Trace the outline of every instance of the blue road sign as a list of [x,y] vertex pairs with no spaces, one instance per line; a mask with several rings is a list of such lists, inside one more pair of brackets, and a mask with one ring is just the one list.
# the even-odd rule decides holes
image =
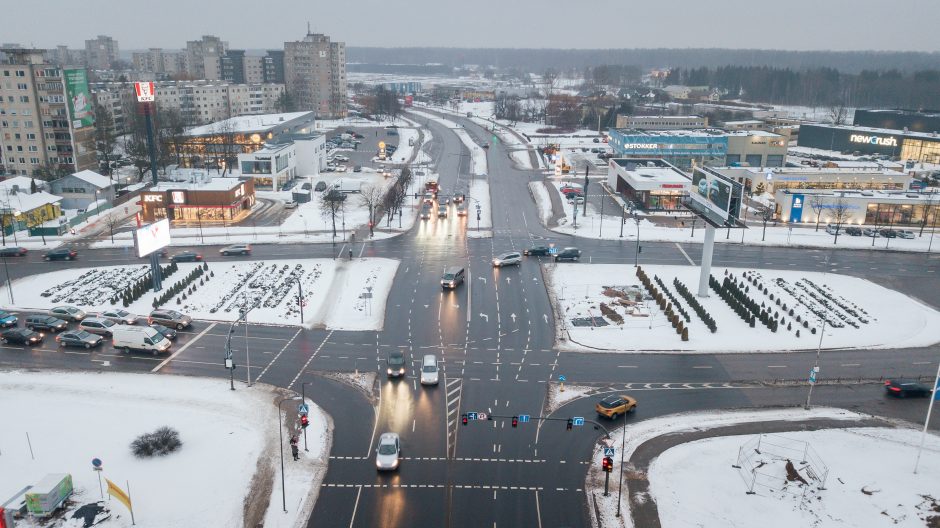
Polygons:
[[519,415],[518,420],[522,423],[528,423],[530,420],[530,415]]
[[603,450],[603,454],[606,458],[608,456],[612,457],[615,456],[615,448],[611,447],[605,447]]
[[811,370],[809,374],[809,383],[815,383],[816,381],[816,372],[815,370]]
[[97,458],[93,458],[92,460],[92,464],[95,469],[99,468],[102,466],[102,462],[101,460]]
[[475,412],[468,412],[467,415],[468,420],[477,420],[477,413]]
[[566,380],[566,376],[562,375],[560,375],[559,374],[558,379],[561,382],[565,382]]
[[309,414],[309,408],[307,404],[303,403],[302,403],[298,405],[297,409],[299,414],[305,415]]
[[549,253],[550,255],[554,255],[557,254],[558,249],[555,247],[550,247],[549,249]]
[[583,426],[585,421],[583,417],[573,417],[573,425],[576,426]]

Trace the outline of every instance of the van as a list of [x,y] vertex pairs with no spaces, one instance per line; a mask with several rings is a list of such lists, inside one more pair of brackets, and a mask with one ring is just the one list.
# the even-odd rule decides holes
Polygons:
[[449,267],[445,269],[441,282],[442,288],[447,289],[454,289],[465,281],[465,270],[461,267]]
[[112,331],[112,344],[115,349],[127,353],[132,350],[145,351],[149,351],[156,355],[160,353],[167,352],[171,346],[171,342],[162,334],[155,329],[148,326],[138,326],[116,325]]
[[439,371],[437,363],[436,356],[432,354],[428,354],[423,357],[421,369],[420,382],[423,385],[437,385],[439,381]]

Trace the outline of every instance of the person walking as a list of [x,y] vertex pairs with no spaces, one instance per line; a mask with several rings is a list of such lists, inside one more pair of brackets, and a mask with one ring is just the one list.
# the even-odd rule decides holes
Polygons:
[[292,456],[295,461],[299,460],[299,456],[298,439],[296,436],[293,436],[290,441]]

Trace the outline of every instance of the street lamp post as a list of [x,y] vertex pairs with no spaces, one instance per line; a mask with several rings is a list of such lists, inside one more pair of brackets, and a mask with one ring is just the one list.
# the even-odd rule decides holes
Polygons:
[[[305,386],[306,384],[310,384],[313,382],[302,382],[302,396],[301,396],[303,403],[306,403],[305,394]],[[309,451],[308,447],[307,440],[306,428],[303,429],[304,439],[304,447],[305,451]]]
[[287,514],[285,483],[283,445],[283,427],[281,417],[282,410],[281,406],[284,402],[297,401],[301,399],[296,396],[279,401],[278,406],[278,424],[280,453],[281,473],[282,487],[282,502],[283,512]]
[[826,320],[823,316],[823,322],[820,334],[815,363],[811,375],[809,390],[804,408],[806,410],[810,410],[812,392],[815,384],[815,379],[819,372],[819,365],[821,346],[826,325]]
[[635,222],[637,230],[636,250],[635,255],[635,267],[638,267],[638,256],[641,250],[640,241],[640,230],[639,228],[640,220],[636,210],[631,208],[631,213]]
[[10,301],[11,305],[15,305],[14,297],[12,289],[12,284],[9,273],[7,262],[7,258],[5,254],[2,257],[3,264],[5,272],[7,284],[9,292]]
[[622,495],[623,473],[625,444],[626,422],[626,413],[623,414],[624,421],[622,439],[621,453],[620,476],[620,480],[618,488],[618,500],[616,516],[619,518],[621,514],[621,499]]
[[100,210],[101,206],[99,195],[100,197],[100,190],[96,188],[95,192],[96,202],[96,216],[100,214]]

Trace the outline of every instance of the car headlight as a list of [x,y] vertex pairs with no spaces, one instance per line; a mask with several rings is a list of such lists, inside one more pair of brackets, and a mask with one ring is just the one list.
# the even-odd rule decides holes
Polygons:
[[387,370],[387,374],[392,374],[393,370],[394,369],[388,368]]
[[399,369],[399,374],[403,375],[405,371],[405,370],[403,367]]

